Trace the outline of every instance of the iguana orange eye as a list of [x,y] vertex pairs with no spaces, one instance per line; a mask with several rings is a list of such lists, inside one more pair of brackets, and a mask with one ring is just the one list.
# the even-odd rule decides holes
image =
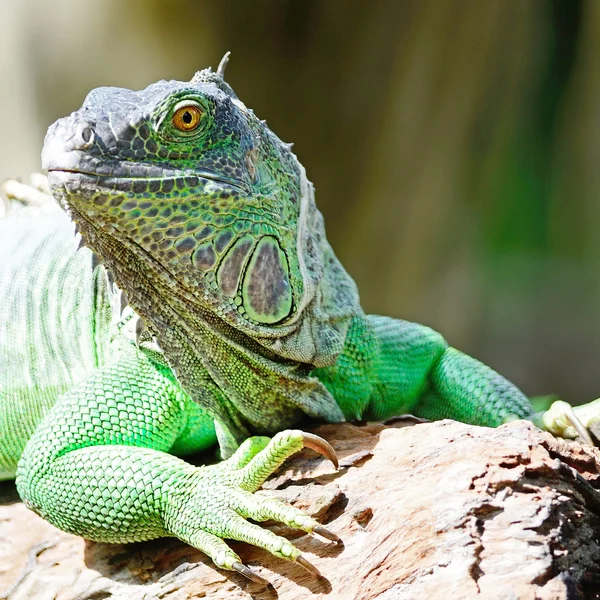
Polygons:
[[172,118],[172,122],[175,127],[181,131],[188,132],[195,130],[199,126],[202,116],[202,111],[198,106],[192,105],[185,105],[175,110]]

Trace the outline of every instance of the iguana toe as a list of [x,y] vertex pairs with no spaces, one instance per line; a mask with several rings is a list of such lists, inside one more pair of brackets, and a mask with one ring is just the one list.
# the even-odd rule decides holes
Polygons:
[[227,461],[230,469],[239,469],[244,467],[260,452],[266,448],[270,441],[270,438],[265,436],[252,436],[254,437],[247,438]]
[[557,436],[572,439],[579,437],[581,441],[589,445],[595,445],[588,431],[588,428],[592,421],[597,419],[600,411],[600,405],[596,404],[593,402],[574,409],[569,403],[562,401],[555,401],[547,411],[542,414],[542,421],[544,429]]
[[167,510],[166,525],[172,534],[206,553],[219,567],[237,571],[252,580],[266,585],[266,581],[245,565],[222,539],[231,539],[246,542],[266,550],[275,556],[296,562],[315,575],[321,576],[318,570],[302,556],[299,550],[288,540],[245,519],[257,521],[275,520],[293,528],[320,535],[337,543],[341,540],[310,516],[278,499],[253,495],[262,484],[286,459],[304,446],[309,446],[338,464],[333,448],[319,437],[296,430],[287,430],[279,433],[272,438],[258,437],[247,439],[229,459],[218,464],[194,469],[187,477],[177,482]]
[[[242,488],[252,492],[256,491],[273,472],[290,456],[305,446],[315,450],[333,462],[334,466],[338,468],[338,460],[332,447],[323,439],[313,434],[308,434],[298,430],[286,430],[276,434],[261,451],[257,452],[242,468],[238,470],[240,484]],[[238,464],[242,461],[237,452],[234,455]]]
[[236,495],[236,512],[244,517],[260,522],[271,520],[280,522],[292,528],[302,530],[312,534],[321,524],[298,509],[274,498],[256,496],[250,493],[243,492]]

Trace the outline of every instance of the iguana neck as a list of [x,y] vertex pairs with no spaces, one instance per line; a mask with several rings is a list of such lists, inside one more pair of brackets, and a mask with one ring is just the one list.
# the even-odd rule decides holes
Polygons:
[[[332,396],[316,378],[308,376],[315,364],[299,361],[284,355],[300,347],[296,337],[306,338],[315,327],[314,314],[317,303],[312,301],[287,338],[268,338],[252,337],[229,324],[209,310],[201,307],[181,289],[152,261],[146,260],[143,251],[135,252],[73,211],[72,215],[77,222],[85,242],[99,253],[119,286],[126,291],[130,305],[141,315],[156,339],[179,380],[191,396],[200,400],[217,421],[223,425],[235,443],[239,443],[250,433],[272,433],[299,420],[303,414],[332,421],[342,420],[343,416]],[[340,340],[339,353],[348,324],[345,318],[334,323]],[[328,349],[333,360],[338,356]]]

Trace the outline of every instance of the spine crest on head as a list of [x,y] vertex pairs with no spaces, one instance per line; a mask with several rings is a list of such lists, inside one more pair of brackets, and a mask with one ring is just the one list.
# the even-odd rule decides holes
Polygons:
[[237,96],[229,84],[226,83],[224,77],[225,71],[229,61],[230,51],[228,51],[221,60],[215,73],[210,66],[209,67],[200,71],[196,72],[190,83],[194,84],[203,83],[211,83],[230,96],[237,99]]
[[218,66],[216,74],[224,80],[224,76],[225,70],[228,64],[231,52],[227,51],[221,60]]

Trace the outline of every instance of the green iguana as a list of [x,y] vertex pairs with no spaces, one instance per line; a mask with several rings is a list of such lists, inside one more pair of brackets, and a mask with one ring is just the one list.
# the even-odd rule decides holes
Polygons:
[[[321,214],[315,208],[313,188],[296,156],[240,101],[223,77],[227,56],[216,71],[202,70],[189,82],[160,81],[139,92],[109,87],[92,90],[80,110],[55,123],[48,131],[42,157],[52,192],[75,222],[86,246],[76,250],[71,223],[62,213],[36,218],[10,217],[0,221],[0,474],[5,478],[16,475],[17,488],[26,505],[59,528],[96,541],[129,542],[173,535],[208,554],[219,567],[236,570],[255,581],[264,582],[226,545],[224,538],[245,541],[314,570],[291,542],[251,522],[272,519],[337,542],[338,537],[292,506],[252,494],[285,459],[307,444],[335,461],[327,442],[293,428],[308,418],[332,422],[359,419],[378,420],[408,412],[427,419],[450,418],[477,425],[496,426],[516,418],[530,419],[553,434],[574,437],[600,415],[598,402],[572,409],[562,401],[536,416],[527,398],[516,387],[487,366],[449,346],[438,333],[422,325],[362,313],[355,285],[328,245]],[[219,443],[224,462],[197,468],[176,457]],[[105,266],[98,266],[90,247]]]

